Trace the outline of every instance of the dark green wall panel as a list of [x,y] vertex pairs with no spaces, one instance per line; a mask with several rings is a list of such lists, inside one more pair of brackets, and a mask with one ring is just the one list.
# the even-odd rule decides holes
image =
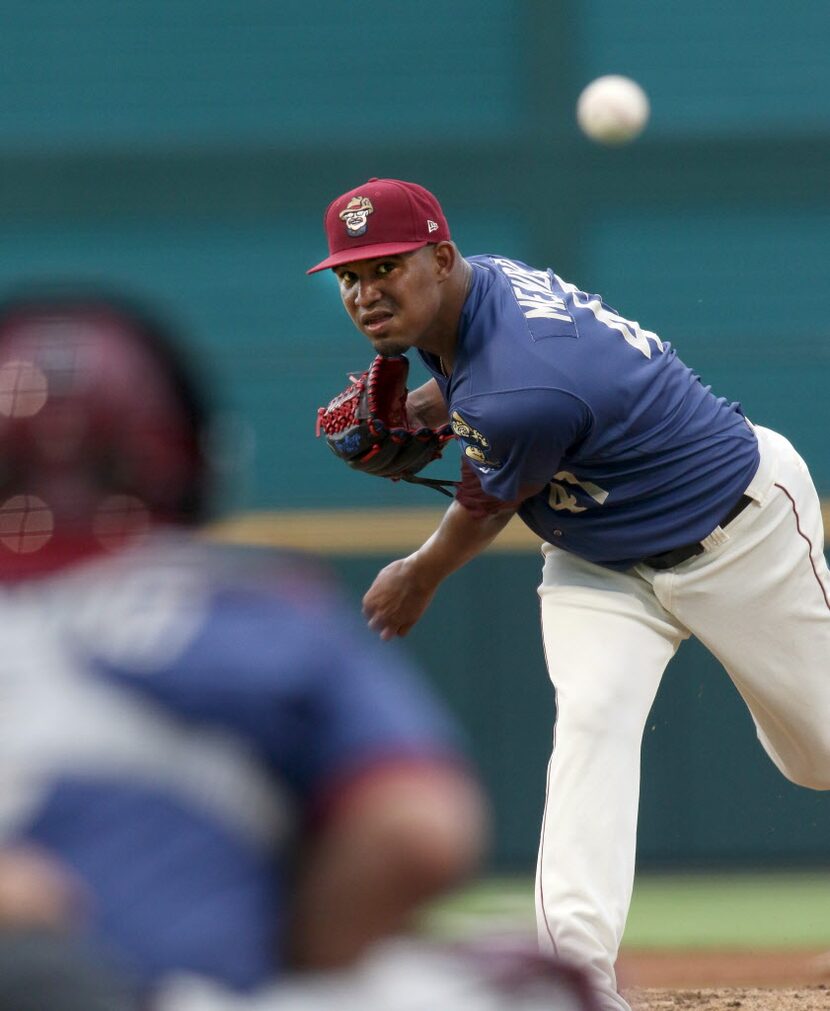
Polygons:
[[[830,793],[815,792],[790,784],[769,761],[756,738],[751,717],[723,669],[696,640],[685,642],[668,668],[649,719],[644,739],[638,861],[643,868],[825,863],[830,848]],[[541,574],[541,559],[533,555],[484,555],[451,577],[441,588],[426,615],[405,642],[467,730],[474,755],[494,803],[496,818],[491,861],[498,870],[533,872],[555,708],[542,652],[537,587]],[[338,560],[336,567],[356,605],[386,558]]]
[[[216,0],[118,0],[114,2],[43,0],[4,5],[0,33],[0,132],[11,149],[73,149],[86,146],[141,148],[201,144],[311,144],[324,149],[357,135],[366,143],[411,137],[472,136],[495,128],[512,133],[519,115],[515,8],[506,0],[454,0],[452,6],[438,0],[399,5],[362,5],[329,0],[245,0],[230,4]],[[476,96],[473,102],[447,100],[448,90]]]
[[813,0],[792,0],[786,5],[765,0],[749,3],[723,3],[707,0],[694,4],[676,0],[583,0],[576,38],[587,81],[600,73],[625,73],[638,79],[653,93],[653,132],[661,136],[695,135],[750,136],[768,134],[791,135],[825,130],[830,119],[830,65],[825,56],[830,37],[827,4]]

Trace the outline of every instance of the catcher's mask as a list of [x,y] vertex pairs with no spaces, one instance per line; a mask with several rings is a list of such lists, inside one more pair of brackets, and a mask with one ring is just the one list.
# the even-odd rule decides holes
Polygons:
[[163,325],[135,305],[108,296],[47,294],[20,296],[0,303],[0,568],[42,554],[59,561],[100,548],[114,548],[157,524],[192,524],[202,518],[206,500],[207,468],[202,445],[207,412]]

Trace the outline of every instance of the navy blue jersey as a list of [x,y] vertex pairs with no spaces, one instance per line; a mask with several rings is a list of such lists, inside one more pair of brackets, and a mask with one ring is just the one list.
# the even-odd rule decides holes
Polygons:
[[190,970],[240,990],[262,984],[278,973],[293,842],[299,829],[355,778],[388,762],[459,760],[457,733],[397,650],[371,636],[305,565],[269,554],[259,576],[252,575],[258,555],[237,562],[239,552],[172,540],[153,548],[82,566],[55,577],[6,588],[0,596],[0,622],[3,632],[2,696],[0,840],[43,844],[75,872],[92,895],[88,929],[147,985],[171,970]]
[[679,358],[671,345],[552,273],[493,255],[468,258],[473,268],[472,285],[461,315],[452,377],[445,379],[434,356],[420,352],[447,400],[453,428],[467,460],[475,467],[485,493],[507,502],[524,497],[518,514],[539,537],[586,559],[616,569],[625,569],[643,558],[704,538],[716,527],[748,485],[759,463],[757,440],[739,405],[715,396]]

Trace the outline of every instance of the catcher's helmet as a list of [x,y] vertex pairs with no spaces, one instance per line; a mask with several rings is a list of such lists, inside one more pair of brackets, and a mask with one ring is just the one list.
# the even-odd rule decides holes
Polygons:
[[135,534],[159,523],[190,524],[201,518],[205,505],[207,470],[204,452],[205,407],[165,328],[142,308],[110,296],[54,293],[22,295],[0,303],[0,565],[43,553],[57,561],[101,547],[116,547]]

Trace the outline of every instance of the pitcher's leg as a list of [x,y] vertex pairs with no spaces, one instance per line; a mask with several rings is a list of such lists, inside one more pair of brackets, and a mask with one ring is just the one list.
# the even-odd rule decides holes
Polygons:
[[[780,770],[795,783],[816,789],[830,789],[830,578],[823,554],[823,532],[819,502],[805,465],[785,439],[770,432],[765,437],[766,451],[776,453],[776,476],[762,504],[751,504],[729,529],[730,540],[709,557],[675,571],[671,608],[725,666],[752,713],[761,743]],[[659,580],[655,580],[655,590],[660,593]]]
[[656,602],[647,583],[634,575],[614,573],[556,552],[548,557],[540,591],[545,652],[556,695],[556,720],[537,870],[537,922],[542,947],[587,969],[608,1010],[628,1007],[617,993],[614,967],[630,902],[634,871],[642,733],[665,667],[686,632]]

